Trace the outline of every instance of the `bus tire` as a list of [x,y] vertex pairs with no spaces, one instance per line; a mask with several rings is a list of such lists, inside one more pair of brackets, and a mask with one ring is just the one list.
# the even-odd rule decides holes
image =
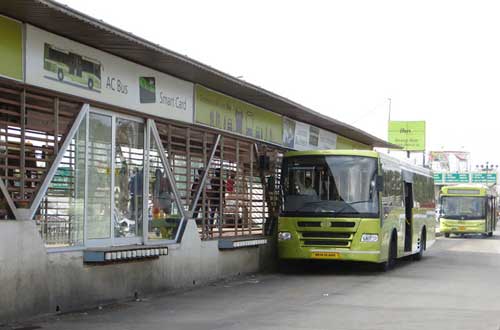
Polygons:
[[448,238],[450,237],[450,233],[444,233],[444,235],[447,239]]
[[93,88],[93,81],[90,77],[88,80],[88,87],[91,91]]
[[63,81],[64,77],[64,73],[62,69],[59,68],[57,72],[57,77],[59,81]]
[[393,234],[390,241],[388,255],[388,260],[380,264],[380,270],[384,272],[386,272],[394,268],[396,262],[397,254],[397,243],[396,236],[397,235]]
[[413,255],[413,260],[418,261],[419,261],[422,259],[424,252],[426,248],[426,238],[425,227],[422,231],[421,235],[419,251],[417,254]]
[[488,232],[487,236],[490,237],[494,236],[493,235],[493,232]]

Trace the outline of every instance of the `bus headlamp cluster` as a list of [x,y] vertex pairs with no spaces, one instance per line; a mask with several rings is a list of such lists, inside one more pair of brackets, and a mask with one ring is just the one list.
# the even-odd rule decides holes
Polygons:
[[292,238],[292,236],[290,232],[279,232],[278,235],[278,240],[283,241],[287,240],[291,240]]
[[363,234],[361,238],[361,242],[377,242],[378,240],[378,234]]

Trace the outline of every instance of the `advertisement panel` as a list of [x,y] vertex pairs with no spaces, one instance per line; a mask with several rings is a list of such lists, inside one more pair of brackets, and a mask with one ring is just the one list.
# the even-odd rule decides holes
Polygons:
[[293,149],[295,144],[296,121],[286,117],[283,117],[283,144],[285,147]]
[[388,131],[389,142],[403,147],[403,150],[410,151],[425,151],[425,121],[390,121],[389,124],[389,133]]
[[164,118],[193,123],[193,84],[128,61],[115,56],[31,26],[27,24],[26,49],[26,83],[78,96]]
[[337,135],[331,132],[321,129],[320,132],[319,146],[317,147],[321,150],[330,149],[336,149],[337,143]]
[[11,78],[18,80],[23,80],[23,44],[22,25],[21,23],[0,15],[0,54],[2,54],[0,62],[0,76]]
[[282,145],[283,143],[283,125],[282,116],[250,104],[231,97],[211,90],[197,84],[195,88],[196,102],[196,108],[195,115],[197,123],[220,129],[226,131],[239,134],[257,139]]
[[470,152],[460,151],[431,151],[429,154],[429,163],[433,171],[450,172],[465,172],[469,170],[470,156]]
[[283,145],[289,148],[297,150],[315,150],[336,149],[337,135],[333,133],[308,124],[303,123],[283,116]]

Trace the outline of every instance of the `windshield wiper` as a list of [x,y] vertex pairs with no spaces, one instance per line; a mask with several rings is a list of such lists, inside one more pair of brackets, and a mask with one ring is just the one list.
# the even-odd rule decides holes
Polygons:
[[[363,200],[351,202],[344,202],[347,204],[336,212],[336,213],[340,213],[344,210],[349,206],[351,206],[355,204],[361,203],[365,203],[372,202],[371,198],[370,200]],[[350,213],[356,213],[358,214],[361,213],[353,208],[355,212],[347,212]]]

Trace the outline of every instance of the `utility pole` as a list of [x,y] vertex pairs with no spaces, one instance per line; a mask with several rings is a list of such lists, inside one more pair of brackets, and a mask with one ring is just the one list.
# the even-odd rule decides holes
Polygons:
[[[389,141],[389,131],[391,116],[391,111],[392,99],[390,98],[388,98],[388,126],[387,132],[388,134],[387,141]],[[390,148],[388,148],[387,152],[389,155],[390,151]]]

